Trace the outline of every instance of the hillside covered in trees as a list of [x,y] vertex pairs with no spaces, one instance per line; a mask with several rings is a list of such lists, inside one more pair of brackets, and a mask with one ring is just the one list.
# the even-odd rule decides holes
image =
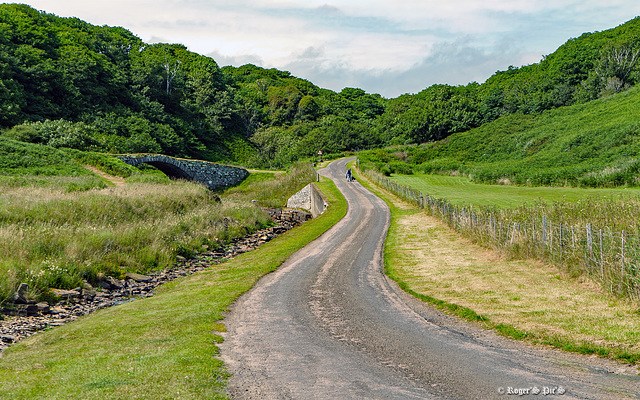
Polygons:
[[640,17],[607,31],[586,34],[570,40],[539,63],[497,72],[483,84],[471,83],[465,86],[434,85],[416,94],[406,94],[390,100],[357,88],[346,88],[339,92],[324,89],[287,72],[250,65],[220,68],[213,59],[191,52],[181,44],[147,44],[124,28],[92,25],[75,18],[62,18],[21,5],[1,4],[0,10],[0,127],[7,138],[53,146],[114,153],[146,152],[243,164],[248,166],[281,168],[301,158],[312,157],[321,149],[324,154],[375,148],[396,144],[414,144],[440,140],[454,133],[466,131],[511,114],[537,114],[550,109],[587,102],[626,90],[636,84],[639,77],[636,66],[640,49]]

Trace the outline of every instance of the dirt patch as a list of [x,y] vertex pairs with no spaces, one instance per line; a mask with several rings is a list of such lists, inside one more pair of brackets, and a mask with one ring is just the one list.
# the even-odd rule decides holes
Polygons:
[[86,165],[82,166],[88,170],[101,177],[112,183],[116,186],[123,186],[125,183],[125,178],[108,174],[92,166]]

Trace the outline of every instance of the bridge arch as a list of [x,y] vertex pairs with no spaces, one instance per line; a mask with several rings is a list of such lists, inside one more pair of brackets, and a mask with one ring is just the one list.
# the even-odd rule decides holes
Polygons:
[[157,168],[171,178],[176,179],[183,179],[200,182],[207,186],[211,191],[221,187],[232,186],[244,180],[249,174],[247,170],[243,168],[230,166],[203,161],[195,160],[180,159],[163,155],[129,155],[117,157],[129,165],[136,166],[140,164],[148,164]]

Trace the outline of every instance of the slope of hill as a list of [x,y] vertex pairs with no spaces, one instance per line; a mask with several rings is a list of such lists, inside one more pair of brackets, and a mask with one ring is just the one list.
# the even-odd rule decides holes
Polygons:
[[25,5],[1,4],[0,12],[0,126],[7,128],[24,123],[29,123],[15,138],[60,147],[116,152],[155,152],[211,159],[231,158],[224,142],[235,134],[230,128],[234,105],[226,77],[211,58],[190,52],[182,45],[146,44],[130,32],[120,27],[94,26],[75,18],[63,18],[35,10]]
[[219,68],[213,59],[189,51],[180,44],[147,44],[124,28],[91,25],[76,18],[61,18],[20,4],[0,4],[0,126],[10,138],[53,146],[114,153],[148,152],[218,161],[242,163],[248,166],[282,168],[301,158],[313,157],[320,150],[326,154],[400,144],[423,143],[441,139],[515,113],[536,115],[546,110],[569,105],[580,104],[627,90],[638,81],[637,63],[640,52],[640,17],[604,32],[586,33],[567,42],[539,63],[497,72],[483,84],[471,83],[465,86],[434,85],[416,94],[387,99],[357,88],[346,88],[338,93],[318,87],[287,72],[250,65]]
[[640,88],[634,88],[623,93],[582,104],[556,109],[533,115],[513,114],[471,130],[454,134],[440,141],[417,146],[399,146],[387,149],[361,152],[360,157],[364,165],[369,163],[386,172],[409,172],[413,170],[425,172],[458,173],[468,175],[477,182],[496,183],[512,183],[526,185],[639,186],[640,182],[640,122],[638,115],[640,104]]

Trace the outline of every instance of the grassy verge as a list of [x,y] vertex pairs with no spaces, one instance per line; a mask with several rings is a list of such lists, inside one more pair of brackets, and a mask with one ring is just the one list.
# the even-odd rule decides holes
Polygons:
[[507,259],[500,254],[480,247],[461,237],[438,220],[403,202],[390,193],[371,185],[360,175],[358,179],[385,200],[391,209],[392,218],[385,249],[385,266],[387,274],[409,293],[443,310],[480,324],[505,336],[585,354],[595,354],[635,364],[640,360],[640,315],[637,304],[604,293],[591,282],[565,275],[556,268],[533,260]]
[[75,322],[34,336],[7,350],[0,362],[0,399],[211,399],[226,398],[223,392],[226,373],[221,361],[215,358],[217,351],[216,343],[222,339],[217,332],[224,331],[224,325],[220,322],[229,305],[240,295],[251,288],[260,277],[274,270],[295,251],[315,239],[346,214],[346,203],[331,181],[323,179],[320,183],[321,189],[328,197],[330,206],[321,217],[308,222],[252,252],[246,253],[229,262],[212,267],[201,273],[175,281],[162,287],[154,297],[135,301],[81,318]]

